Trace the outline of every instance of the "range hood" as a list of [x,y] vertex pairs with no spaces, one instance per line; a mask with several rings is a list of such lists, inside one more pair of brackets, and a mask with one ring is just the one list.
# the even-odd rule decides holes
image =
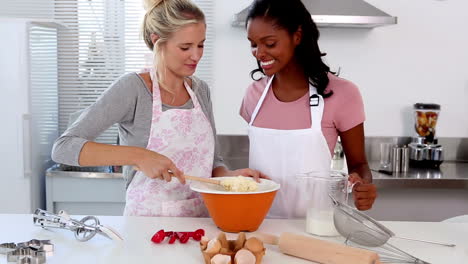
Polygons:
[[[339,27],[362,28],[372,28],[380,26],[391,25],[397,23],[397,18],[390,15],[371,5],[363,0],[302,0],[305,6],[311,14],[314,21],[318,27]],[[248,12],[249,6],[235,15],[232,24],[234,26],[245,26],[245,22]]]

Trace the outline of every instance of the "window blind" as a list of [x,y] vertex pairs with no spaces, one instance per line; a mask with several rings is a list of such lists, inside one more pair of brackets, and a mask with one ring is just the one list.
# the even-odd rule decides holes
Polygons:
[[[0,11],[0,16],[7,16],[50,19],[52,18],[66,25],[68,29],[60,29],[58,33],[58,72],[57,70],[59,97],[59,132],[62,133],[68,126],[71,120],[79,115],[77,113],[95,102],[105,89],[120,76],[126,73],[135,71],[139,72],[150,65],[152,56],[140,36],[140,25],[145,12],[141,0],[2,0],[2,7]],[[213,32],[214,10],[214,0],[195,0],[194,2],[204,11],[207,22],[207,39],[205,43],[204,55],[195,74],[210,85],[212,81],[211,72],[214,36]],[[102,134],[96,141],[104,143],[115,144],[117,139],[117,127],[113,126]]]
[[[29,52],[30,62],[29,69],[30,73],[31,113],[33,117],[32,119],[35,124],[33,125],[34,131],[34,139],[38,142],[33,146],[38,146],[42,150],[50,151],[52,142],[58,135],[57,127],[58,115],[58,98],[57,75],[57,30],[53,28],[34,25],[30,27],[29,36]],[[47,157],[50,153],[44,153]]]

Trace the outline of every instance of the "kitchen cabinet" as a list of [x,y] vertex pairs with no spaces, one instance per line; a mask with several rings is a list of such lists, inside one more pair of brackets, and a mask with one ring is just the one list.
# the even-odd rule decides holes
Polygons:
[[88,172],[68,171],[62,171],[55,169],[48,169],[46,175],[46,211],[57,213],[60,210],[65,210],[71,214],[92,215],[122,215],[125,205],[125,181],[121,173]]
[[[378,220],[409,221],[441,221],[445,219],[460,215],[468,214],[468,163],[456,162],[444,162],[441,166],[440,170],[410,168],[409,172],[396,173],[391,176],[373,171],[374,182],[378,190],[378,197],[372,209],[365,212]],[[370,168],[378,168],[378,162],[370,162]]]

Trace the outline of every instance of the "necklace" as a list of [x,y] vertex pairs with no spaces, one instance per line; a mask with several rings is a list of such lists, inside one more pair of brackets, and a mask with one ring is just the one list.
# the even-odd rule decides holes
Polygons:
[[176,105],[181,105],[187,101],[185,97],[187,96],[186,90],[185,87],[182,89],[180,89],[176,92],[165,87],[160,85],[162,91],[163,91],[162,95],[166,98],[170,96],[170,101],[169,105],[174,105],[176,101],[177,98],[181,98],[180,102]]

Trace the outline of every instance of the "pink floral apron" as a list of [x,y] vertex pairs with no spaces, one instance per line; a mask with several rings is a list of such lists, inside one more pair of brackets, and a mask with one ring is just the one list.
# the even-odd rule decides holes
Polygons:
[[[194,109],[171,109],[163,112],[159,86],[154,69],[150,72],[153,83],[153,109],[151,129],[147,148],[168,157],[182,171],[186,174],[203,177],[211,177],[214,152],[214,137],[210,122],[205,115],[194,93],[187,83],[183,83],[193,101]],[[145,216],[176,216],[195,217],[208,216],[207,210],[199,194],[191,190],[188,184],[183,185],[175,178],[170,182],[158,179],[152,179],[139,171],[135,175],[126,192],[126,204],[124,215]]]

